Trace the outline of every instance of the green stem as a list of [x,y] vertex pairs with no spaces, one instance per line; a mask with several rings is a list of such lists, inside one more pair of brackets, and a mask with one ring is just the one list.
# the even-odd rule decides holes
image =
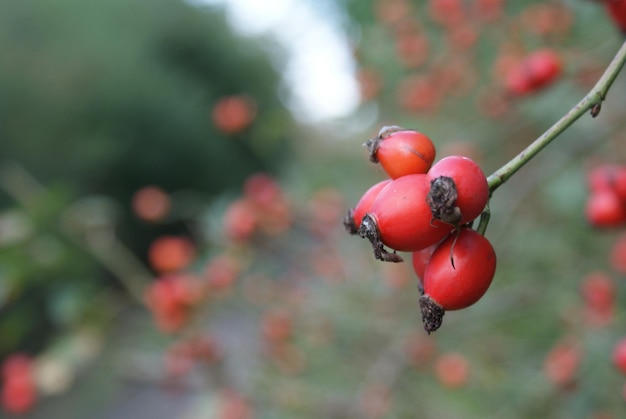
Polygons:
[[626,61],[626,42],[624,42],[607,68],[591,91],[584,97],[569,111],[538,138],[515,157],[497,170],[487,178],[490,192],[491,194],[512,176],[553,140],[564,131],[590,109],[593,117],[597,116],[602,102],[605,99],[609,89],[624,65]]
[[476,231],[480,234],[484,236],[486,232],[487,226],[488,226],[491,214],[490,211],[489,205],[488,203],[486,207],[483,211],[480,216],[480,219],[478,227],[477,226]]

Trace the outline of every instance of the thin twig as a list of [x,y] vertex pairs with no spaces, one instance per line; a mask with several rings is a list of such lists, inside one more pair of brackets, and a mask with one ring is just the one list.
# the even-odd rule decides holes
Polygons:
[[607,68],[591,91],[561,118],[538,138],[515,157],[488,177],[488,183],[491,194],[551,142],[584,114],[590,110],[593,116],[597,116],[602,103],[605,99],[610,88],[626,61],[626,42],[624,42]]

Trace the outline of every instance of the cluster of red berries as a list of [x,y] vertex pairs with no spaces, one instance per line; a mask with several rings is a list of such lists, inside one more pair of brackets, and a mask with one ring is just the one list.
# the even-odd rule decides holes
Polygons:
[[180,273],[163,276],[151,283],[145,292],[144,298],[147,305],[153,314],[156,323],[160,330],[167,332],[173,332],[178,330],[188,322],[193,310],[205,297],[204,291],[199,281],[191,275],[181,274]]
[[447,156],[434,164],[436,149],[430,138],[419,132],[392,126],[382,128],[377,137],[366,142],[372,162],[379,163],[390,178],[374,185],[365,192],[355,207],[349,211],[344,221],[347,230],[369,240],[373,247],[375,257],[381,261],[399,262],[403,260],[396,251],[412,252],[415,272],[420,280],[421,297],[420,302],[425,330],[429,333],[439,328],[446,310],[458,310],[474,304],[485,294],[495,274],[496,256],[493,247],[485,237],[468,226],[481,215],[489,200],[489,186],[483,171],[473,160],[463,156]]
[[588,181],[589,194],[586,205],[585,211],[588,222],[595,227],[617,227],[626,225],[626,166],[605,164],[596,167],[589,172],[587,181]]

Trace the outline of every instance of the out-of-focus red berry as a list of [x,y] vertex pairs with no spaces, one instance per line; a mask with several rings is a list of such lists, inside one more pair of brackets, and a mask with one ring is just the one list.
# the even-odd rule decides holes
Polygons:
[[6,358],[3,362],[1,369],[2,379],[6,379],[12,376],[19,375],[30,374],[32,370],[32,361],[31,357],[25,354],[19,353],[14,353]]
[[152,311],[157,327],[163,331],[169,333],[177,331],[186,324],[189,319],[190,310],[204,298],[207,296],[200,280],[194,276],[179,274],[171,274],[160,278],[153,282],[145,291],[144,298],[148,308]]
[[196,251],[195,246],[189,238],[182,236],[161,236],[153,241],[148,250],[148,257],[151,267],[158,273],[174,272],[179,271],[189,266],[195,257]]
[[581,292],[585,301],[588,305],[598,309],[612,307],[615,299],[616,291],[616,287],[614,282],[606,273],[599,271],[588,273],[584,278],[581,287]]
[[36,401],[37,396],[36,389],[36,385],[34,380],[32,359],[24,354],[14,354],[5,359],[2,365],[2,386],[0,390],[0,403],[7,412],[14,414],[21,414],[26,412],[32,408]]
[[604,2],[605,6],[610,17],[618,28],[622,31],[626,33],[626,1],[622,0],[610,0]]
[[594,227],[607,228],[617,227],[626,224],[626,206],[613,190],[603,189],[592,193],[588,196],[585,208],[585,213],[588,223]]
[[618,369],[620,371],[624,374],[626,374],[626,338],[623,338],[615,344],[613,351],[612,358],[614,364]]
[[221,98],[214,106],[212,112],[212,118],[214,123],[221,132],[228,134],[235,134],[245,129],[254,121],[256,114],[256,106],[254,100],[249,97],[241,95],[235,95]]
[[157,186],[146,186],[136,191],[132,199],[132,207],[135,214],[141,219],[152,222],[157,222],[163,220],[169,213],[171,204],[169,196],[164,190]]
[[439,355],[435,363],[435,373],[436,377],[443,386],[450,388],[458,388],[467,385],[470,373],[470,366],[466,357],[463,354],[452,352]]
[[544,361],[543,370],[548,380],[558,386],[567,388],[574,384],[581,360],[582,356],[582,351],[579,345],[575,342],[564,340],[557,343],[549,352]]
[[553,83],[560,75],[562,71],[562,65],[560,56],[554,51],[550,49],[545,48],[529,53],[516,65],[511,66],[505,75],[504,81],[504,85],[507,91],[512,94],[522,96],[540,90]]
[[226,209],[224,215],[222,224],[224,233],[227,239],[237,242],[245,242],[251,238],[259,226],[259,218],[255,207],[248,199],[240,198],[231,203]]
[[248,198],[252,204],[262,207],[271,205],[273,201],[282,198],[282,189],[278,182],[270,175],[264,172],[260,172],[252,175],[247,178],[244,183],[243,190],[244,197]]
[[581,286],[581,292],[585,302],[585,319],[588,324],[592,326],[606,326],[614,319],[615,311],[616,285],[608,274],[600,271],[596,271],[588,274],[584,277]]

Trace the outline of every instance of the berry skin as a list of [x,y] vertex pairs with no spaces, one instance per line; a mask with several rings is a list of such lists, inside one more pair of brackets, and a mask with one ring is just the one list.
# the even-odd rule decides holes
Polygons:
[[622,338],[615,346],[613,351],[612,358],[614,364],[622,373],[626,374],[626,338]]
[[430,170],[426,176],[430,185],[430,190],[428,195],[429,205],[434,217],[447,223],[455,225],[467,223],[478,217],[486,206],[489,198],[489,188],[486,177],[479,165],[469,158],[462,156],[448,156],[437,162]]
[[432,255],[427,265],[424,275],[424,294],[420,299],[425,331],[430,332],[437,330],[440,326],[446,310],[458,310],[473,305],[485,294],[493,279],[496,267],[496,254],[490,242],[483,236],[471,229],[461,229],[457,234],[452,234],[439,245]]
[[347,231],[351,234],[357,234],[360,225],[365,214],[369,212],[375,200],[382,189],[391,182],[391,178],[377,183],[372,186],[364,193],[355,207],[349,210],[347,215],[344,221],[344,225]]
[[375,256],[383,261],[389,253],[384,250],[382,246],[387,246],[395,250],[412,252],[426,248],[443,239],[451,231],[452,226],[433,219],[430,209],[426,201],[429,186],[427,182],[427,176],[423,174],[406,175],[394,180],[382,189],[372,206],[371,210],[363,219],[359,232],[361,236],[370,240],[375,250]]
[[422,281],[423,279],[425,270],[429,260],[437,245],[433,245],[424,249],[412,252],[412,266],[415,273],[419,280]]
[[436,151],[433,143],[430,138],[423,134],[413,130],[406,130],[396,126],[383,127],[376,138],[372,139],[365,143],[370,153],[370,160],[375,163],[380,163],[384,170],[393,180],[403,176],[411,174],[423,174],[427,172],[431,166],[435,158]]

